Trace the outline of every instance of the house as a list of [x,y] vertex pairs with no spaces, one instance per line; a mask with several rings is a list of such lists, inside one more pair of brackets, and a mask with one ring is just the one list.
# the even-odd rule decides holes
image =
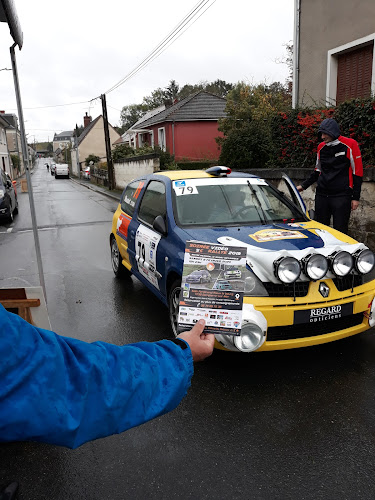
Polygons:
[[[142,127],[142,123],[154,116],[165,110],[167,106],[163,105],[148,111],[129,129],[112,145],[116,146],[118,144],[125,143],[134,148],[140,147],[139,144],[142,144],[142,139],[138,140],[137,137],[139,133],[141,138],[143,133],[148,133],[148,130],[144,130]],[[154,144],[149,143],[153,147]]]
[[132,129],[136,136],[133,140],[137,147],[147,144],[153,147],[157,144],[164,151],[168,150],[173,155],[177,161],[190,161],[217,160],[221,154],[215,138],[222,135],[218,130],[218,119],[225,117],[226,100],[220,97],[205,91],[199,91],[146,119],[142,119],[127,132],[131,133]]
[[62,162],[67,163],[67,155],[68,151],[74,143],[73,131],[64,131],[58,134],[55,133],[52,144],[53,146],[53,152],[54,158],[56,162]]
[[[8,125],[6,128],[6,136],[8,151],[9,155],[16,155],[19,159],[19,173],[21,174],[25,172],[22,150],[21,141],[21,137],[19,128],[18,123],[18,119],[17,115],[1,111],[0,114],[1,118],[5,120]],[[15,171],[11,172],[11,177],[14,178],[19,174]]]
[[8,149],[6,131],[10,124],[3,118],[0,113],[0,168],[11,176],[11,178],[15,178],[12,170],[10,157]]
[[[104,163],[107,159],[106,152],[104,130],[104,120],[102,114],[93,120],[87,113],[84,119],[84,129],[76,141],[74,146],[71,151],[72,169],[72,174],[77,175],[81,171],[86,159],[90,155],[94,155],[99,157]],[[110,144],[112,144],[120,138],[120,134],[108,123],[110,140]]]
[[349,0],[295,0],[294,66],[293,89],[293,106],[335,105],[348,99],[359,97],[367,97],[375,92],[375,66],[374,51],[375,29],[374,21],[375,17],[375,0],[363,0],[356,2]]

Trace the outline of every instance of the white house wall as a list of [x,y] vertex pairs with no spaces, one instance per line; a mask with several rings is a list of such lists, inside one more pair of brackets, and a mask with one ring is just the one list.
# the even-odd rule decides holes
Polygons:
[[[308,105],[326,105],[326,93],[329,82],[327,84],[328,56],[329,51],[334,51],[341,47],[368,36],[374,33],[375,5],[375,0],[329,0],[301,0],[300,33],[299,46],[300,50],[299,65],[299,104]],[[328,95],[332,94],[332,89],[328,91]]]
[[[81,165],[89,155],[92,154],[101,158],[101,161],[106,161],[106,153],[104,131],[104,122],[102,116],[95,124],[82,141],[79,146],[79,158]],[[109,125],[110,144],[112,145],[121,136]]]
[[160,169],[160,162],[159,158],[148,158],[139,160],[129,161],[118,163],[114,163],[114,170],[115,174],[116,188],[123,189],[129,182],[135,178],[145,175],[151,174]]

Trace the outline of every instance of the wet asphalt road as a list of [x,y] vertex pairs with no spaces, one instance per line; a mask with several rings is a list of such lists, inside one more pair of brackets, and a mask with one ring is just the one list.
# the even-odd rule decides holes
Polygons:
[[[20,483],[19,500],[112,499],[369,499],[374,497],[375,435],[375,336],[372,332],[323,346],[282,352],[243,354],[216,352],[211,358],[196,366],[191,388],[186,398],[174,412],[122,434],[88,443],[76,450],[35,443],[0,444],[0,487],[14,480]],[[88,341],[102,340],[119,344],[142,340],[157,340],[169,335],[167,311],[151,293],[136,280],[117,282],[111,270],[108,239],[116,202],[71,180],[55,179],[44,169],[44,160],[32,175],[50,318],[53,329],[59,333]],[[39,285],[27,193],[19,193],[20,212],[12,226],[0,224],[0,287]]]

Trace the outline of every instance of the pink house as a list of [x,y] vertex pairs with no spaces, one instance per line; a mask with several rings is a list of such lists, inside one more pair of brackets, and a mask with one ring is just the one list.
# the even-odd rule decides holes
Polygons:
[[220,155],[220,150],[214,138],[224,135],[218,129],[218,119],[225,117],[226,99],[204,91],[200,91],[149,117],[140,120],[125,134],[132,145],[140,147],[145,144],[153,146],[158,145],[163,149],[174,155],[177,161],[188,161],[217,160]]

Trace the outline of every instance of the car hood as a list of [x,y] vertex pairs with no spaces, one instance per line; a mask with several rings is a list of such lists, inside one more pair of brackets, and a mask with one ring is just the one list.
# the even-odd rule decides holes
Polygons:
[[[343,241],[336,236],[323,226],[312,221],[304,223],[292,223],[235,227],[201,228],[185,230],[191,240],[219,243],[230,246],[245,246],[247,250],[247,264],[262,281],[279,282],[274,274],[274,261],[283,256],[292,256],[299,260],[313,253],[319,253],[327,257],[335,252],[343,250],[353,253],[360,248],[367,248],[363,243],[358,243],[343,235]],[[307,277],[301,274],[299,281],[309,281]],[[325,277],[333,279],[334,275],[329,272]],[[339,236],[341,233],[333,232]],[[351,243],[346,242],[345,239],[351,241]]]

